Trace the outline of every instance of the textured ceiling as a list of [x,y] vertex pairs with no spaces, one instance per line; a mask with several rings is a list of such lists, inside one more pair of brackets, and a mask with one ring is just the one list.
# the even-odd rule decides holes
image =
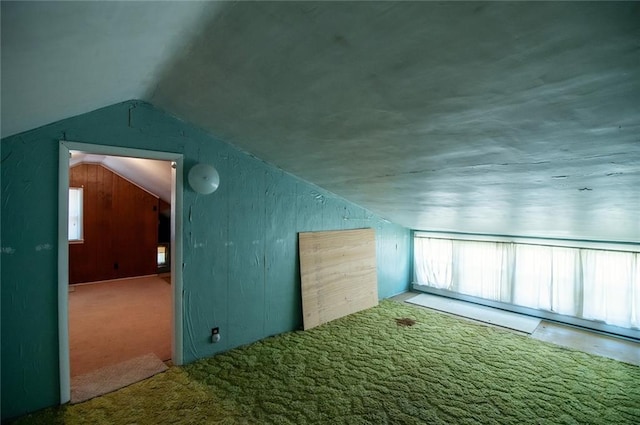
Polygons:
[[[275,165],[364,206],[390,220],[417,229],[640,242],[640,8],[638,3],[507,3],[322,2],[198,3],[73,3],[8,7],[2,2],[2,114],[3,136],[117,101],[140,97]],[[41,6],[57,20],[42,18]]]
[[182,50],[201,29],[209,13],[214,13],[216,4],[204,2],[164,2],[160,4],[152,2],[103,1],[83,2],[78,1],[64,2],[55,1],[15,2],[1,1],[2,65],[1,97],[2,137],[130,99],[139,98],[156,83],[162,71],[178,51]]

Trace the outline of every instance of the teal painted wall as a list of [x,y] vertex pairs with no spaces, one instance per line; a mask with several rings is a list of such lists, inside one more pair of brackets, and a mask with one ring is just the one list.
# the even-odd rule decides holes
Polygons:
[[[130,101],[68,119],[2,140],[1,213],[2,256],[1,313],[2,418],[11,417],[59,403],[57,304],[57,220],[58,140],[63,139],[86,143],[182,153],[185,157],[185,170],[198,162],[212,163],[220,172],[221,186],[213,195],[203,196],[184,188],[184,360],[188,362],[272,335],[300,328],[302,320],[297,245],[297,232],[370,227],[376,228],[379,296],[385,298],[409,289],[410,231],[388,222],[366,210],[282,171],[214,138],[210,135],[143,102]],[[220,326],[222,341],[214,345],[208,341],[212,326]]]

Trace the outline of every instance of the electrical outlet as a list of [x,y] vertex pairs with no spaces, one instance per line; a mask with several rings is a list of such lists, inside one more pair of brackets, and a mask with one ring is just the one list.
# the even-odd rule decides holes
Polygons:
[[216,327],[211,329],[211,341],[212,343],[216,343],[220,341],[220,332],[218,327]]

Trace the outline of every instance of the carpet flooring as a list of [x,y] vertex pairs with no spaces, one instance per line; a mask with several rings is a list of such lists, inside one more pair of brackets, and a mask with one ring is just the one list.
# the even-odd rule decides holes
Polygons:
[[471,424],[635,424],[640,422],[640,367],[538,341],[498,328],[486,326],[436,312],[391,301],[382,301],[380,305],[310,330],[287,333],[181,367],[172,367],[168,371],[110,394],[75,405],[52,408],[21,418],[18,424],[129,424]]
[[168,369],[166,365],[153,353],[149,353],[114,365],[110,365],[88,373],[74,377],[71,383],[71,404],[82,402],[100,396],[143,380]]
[[152,352],[163,361],[171,359],[171,299],[172,287],[158,276],[146,277],[71,286],[72,291],[69,295],[69,330],[70,360],[72,383],[76,376],[84,375],[93,371],[120,363]]

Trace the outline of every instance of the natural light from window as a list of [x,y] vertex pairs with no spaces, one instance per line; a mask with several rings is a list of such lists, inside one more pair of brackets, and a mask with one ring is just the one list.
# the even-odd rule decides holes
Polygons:
[[69,188],[69,192],[68,235],[69,241],[83,241],[83,188]]
[[616,251],[552,246],[507,242],[490,242],[443,239],[415,236],[414,241],[414,277],[417,284],[487,299],[605,323],[611,325],[634,329],[640,329],[640,254],[636,252]]
[[167,264],[167,247],[162,245],[158,245],[160,246],[157,246],[157,262],[158,266],[162,266]]

